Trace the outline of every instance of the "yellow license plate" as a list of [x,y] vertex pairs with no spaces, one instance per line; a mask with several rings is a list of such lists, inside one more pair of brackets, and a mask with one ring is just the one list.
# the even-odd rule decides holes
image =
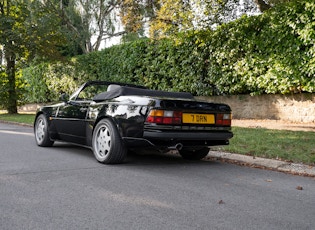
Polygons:
[[184,113],[182,116],[182,121],[183,123],[200,124],[213,124],[215,123],[215,119],[213,114],[198,114]]

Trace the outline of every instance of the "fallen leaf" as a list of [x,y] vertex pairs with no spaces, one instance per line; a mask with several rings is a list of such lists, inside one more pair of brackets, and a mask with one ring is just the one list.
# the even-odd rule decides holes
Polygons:
[[296,189],[299,190],[303,190],[303,187],[301,186],[297,186]]
[[264,181],[268,182],[272,182],[272,180],[270,179],[268,179]]
[[220,204],[224,204],[226,203],[222,200],[221,200],[217,203]]

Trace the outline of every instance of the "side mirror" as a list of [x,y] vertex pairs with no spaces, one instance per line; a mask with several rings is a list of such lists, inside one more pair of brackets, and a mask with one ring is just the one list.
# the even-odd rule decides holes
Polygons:
[[62,102],[66,102],[66,104],[69,100],[69,95],[65,93],[63,93],[60,95],[60,99]]

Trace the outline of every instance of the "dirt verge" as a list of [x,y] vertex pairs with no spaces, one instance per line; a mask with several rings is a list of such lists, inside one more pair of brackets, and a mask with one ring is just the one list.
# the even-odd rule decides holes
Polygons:
[[302,131],[311,131],[315,132],[315,123],[296,123],[288,122],[280,120],[264,120],[244,119],[233,119],[232,122],[232,126],[242,127],[255,128],[261,128],[274,129],[283,130]]

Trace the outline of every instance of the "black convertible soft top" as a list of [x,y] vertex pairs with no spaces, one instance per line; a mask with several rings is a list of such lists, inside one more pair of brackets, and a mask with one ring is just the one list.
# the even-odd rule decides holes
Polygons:
[[93,101],[101,101],[115,98],[119,96],[145,96],[156,97],[175,98],[188,99],[192,99],[194,98],[192,94],[191,93],[181,92],[169,92],[165,91],[153,90],[139,88],[124,86],[120,86],[116,85],[115,88],[109,91],[101,93],[97,95],[93,98]]

